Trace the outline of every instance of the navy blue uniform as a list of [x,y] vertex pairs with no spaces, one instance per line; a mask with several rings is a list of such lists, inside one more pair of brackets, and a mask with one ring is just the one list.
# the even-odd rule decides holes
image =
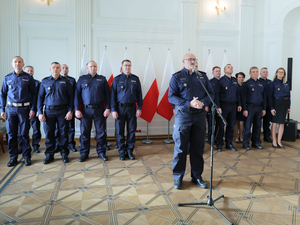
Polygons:
[[7,122],[8,144],[8,149],[11,159],[17,159],[18,155],[18,127],[20,131],[22,142],[22,154],[24,158],[31,158],[31,150],[29,138],[29,131],[30,127],[29,114],[30,110],[36,112],[36,102],[37,94],[34,81],[31,75],[23,71],[18,75],[13,72],[5,76],[2,84],[1,93],[1,112],[5,112],[5,108],[7,104]]
[[244,140],[243,145],[249,145],[250,141],[251,129],[253,123],[252,132],[252,136],[251,140],[253,145],[259,144],[260,138],[261,123],[262,115],[262,110],[266,110],[266,96],[263,84],[259,80],[255,80],[251,78],[242,84],[242,111],[248,111],[248,115],[246,118],[245,124],[244,135],[243,134]]
[[[40,122],[37,116],[35,115],[30,119],[30,123],[33,131],[32,136],[32,147],[37,148],[41,147],[40,146],[39,143],[41,139]],[[19,144],[19,148],[22,149],[22,140],[20,130],[19,131],[18,138]],[[40,83],[41,82],[35,79],[34,79],[36,90],[38,94]]]
[[[141,86],[138,76],[129,73],[128,77],[123,73],[115,77],[112,84],[111,89],[111,102],[112,112],[118,112],[118,117],[115,121],[115,125],[117,137],[117,142],[119,149],[120,154],[124,153],[128,151],[133,151],[135,143],[135,134],[137,125],[136,110],[136,102],[138,105],[138,110],[142,110],[142,106],[143,104]],[[125,126],[125,122],[127,122],[127,148],[126,150],[124,132]]]
[[[214,77],[215,78],[210,79],[210,83],[214,92],[214,103],[219,102],[219,81],[218,79]],[[212,127],[212,121],[211,108],[211,104],[210,107],[210,111],[208,113],[208,142],[211,143]],[[216,124],[214,134],[217,135],[216,134],[218,130],[218,126]],[[216,110],[215,113],[215,121],[216,123],[217,114]],[[214,137],[216,138],[216,136]]]
[[271,80],[267,79],[265,80],[261,78],[259,78],[259,80],[264,86],[265,91],[266,95],[266,113],[264,117],[263,118],[263,129],[264,139],[267,139],[265,138],[270,137],[271,132],[270,127],[271,120],[272,116],[270,107],[268,106],[270,105],[269,100],[270,96],[269,98],[270,86]]
[[[72,119],[68,121],[69,125],[68,140],[68,144],[69,148],[75,148],[76,142],[74,141],[75,131],[75,118],[74,113]],[[73,93],[74,97],[75,96],[76,82],[75,78],[71,77],[67,75],[68,76],[63,76],[66,78],[70,81],[72,87]],[[58,128],[57,130],[56,128],[55,137],[56,135],[56,145],[58,145],[59,141],[59,137],[60,137]]]
[[106,126],[105,117],[103,116],[104,110],[104,102],[106,102],[106,109],[110,109],[110,92],[108,83],[105,77],[97,74],[93,77],[89,74],[80,77],[77,82],[76,86],[75,97],[75,110],[79,110],[80,98],[82,99],[82,116],[80,125],[81,135],[80,139],[81,145],[80,152],[81,156],[88,156],[90,151],[90,138],[92,123],[92,119],[94,121],[96,132],[97,147],[96,148],[98,155],[103,155],[106,151]]
[[[197,77],[196,73],[189,74],[188,70],[184,68],[173,75],[170,81],[168,99],[171,104],[175,105],[175,121],[174,125],[173,138],[175,142],[173,161],[173,176],[175,180],[182,180],[185,172],[188,142],[190,142],[190,152],[191,174],[192,178],[200,179],[203,171],[204,165],[203,155],[205,142],[206,130],[206,123],[205,119],[206,115],[205,107],[210,105],[210,100]],[[210,83],[205,73],[201,72],[200,78],[211,95],[214,99],[214,94]],[[193,97],[198,97],[198,100],[204,103],[202,109],[190,108],[190,103],[193,99]]]
[[[38,100],[38,111],[39,115],[44,114],[46,120],[44,124],[44,131],[46,135],[45,146],[46,144],[46,149],[45,153],[46,157],[50,157],[54,155],[54,151],[56,144],[55,135],[56,123],[59,129],[60,137],[60,141],[59,145],[61,148],[61,153],[62,157],[68,156],[69,152],[68,147],[68,122],[65,118],[66,114],[73,111],[73,104],[74,98],[72,89],[71,84],[68,79],[64,78],[63,76],[59,76],[56,80],[51,76],[50,76],[43,79],[40,86]],[[45,104],[45,109],[43,114],[43,107]]]
[[[234,125],[235,125],[236,117],[237,106],[241,106],[240,97],[238,90],[238,83],[236,78],[234,77],[229,78],[229,77],[225,75],[220,78],[219,83],[219,102],[215,103],[219,106],[218,107],[222,109],[222,115],[227,122],[226,130],[225,139],[226,146],[232,145]],[[217,146],[222,146],[223,144],[224,128],[224,124],[221,118],[219,116],[217,119],[218,133],[217,131],[216,142]]]

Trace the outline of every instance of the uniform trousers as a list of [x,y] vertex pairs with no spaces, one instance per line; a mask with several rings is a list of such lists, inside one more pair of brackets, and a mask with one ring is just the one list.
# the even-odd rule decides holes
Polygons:
[[82,116],[80,124],[81,135],[80,138],[81,145],[80,154],[82,156],[88,156],[90,152],[90,138],[91,134],[92,122],[94,120],[95,127],[96,133],[96,139],[97,143],[96,150],[98,155],[101,155],[106,153],[106,123],[104,115],[103,117],[104,109],[103,104],[99,104],[98,108],[88,108],[85,106],[82,107]]
[[45,110],[44,114],[46,118],[46,120],[44,123],[44,129],[46,137],[45,141],[46,149],[45,153],[46,157],[52,156],[54,155],[54,151],[56,144],[55,129],[56,131],[56,124],[59,131],[60,136],[59,141],[59,145],[61,149],[61,156],[67,156],[69,155],[68,142],[68,122],[65,118],[66,115],[68,111],[67,107],[60,109],[49,109],[45,108]]
[[[235,102],[234,104],[221,103],[222,115],[227,122],[226,130],[225,135],[225,141],[226,145],[232,145],[233,135],[234,127],[236,120],[236,106]],[[224,128],[225,126],[221,118],[218,115],[217,119],[218,133],[217,131],[216,138],[216,142],[217,146],[219,146],[223,145]]]
[[[130,151],[132,152],[134,148],[135,144],[135,135],[137,126],[136,109],[136,105],[134,104],[131,106],[124,106],[118,105],[117,112],[119,117],[115,120],[116,134],[117,143],[119,148],[118,150],[120,154]],[[125,144],[125,137],[124,133],[125,129],[125,121],[127,125],[127,141],[126,139],[127,147]]]
[[[76,144],[75,140],[74,142],[75,132],[75,117],[73,112],[73,116],[72,119],[68,121],[69,128],[68,137],[68,146],[74,148],[75,148]],[[56,135],[56,146],[59,146],[59,139],[60,135],[56,125],[55,137]]]
[[[210,110],[207,114],[208,130],[208,141],[211,141],[212,131],[212,115],[211,108]],[[214,127],[215,125],[214,133],[214,137],[216,140],[216,134],[218,130],[218,128],[216,124],[215,126],[217,117],[216,114],[217,116],[217,111],[215,111],[215,117],[214,124],[215,122]]]
[[20,131],[20,137],[22,144],[21,149],[23,158],[31,158],[31,150],[29,136],[30,122],[29,118],[29,114],[30,110],[28,106],[24,107],[15,107],[7,105],[7,123],[8,145],[8,150],[11,159],[17,159],[18,155],[18,128]]
[[[32,128],[33,133],[32,134],[32,147],[38,147],[40,146],[39,143],[41,139],[40,122],[38,118],[39,117],[33,116],[30,120],[30,124]],[[20,130],[19,128],[18,140],[19,142],[19,148],[21,149],[22,144],[22,140]]]
[[263,130],[264,138],[270,137],[271,132],[270,127],[272,117],[271,110],[272,109],[268,108],[267,107],[266,112],[265,116],[261,119],[263,119]]
[[191,114],[182,110],[181,110],[176,107],[175,114],[175,119],[173,135],[173,139],[175,142],[174,148],[174,152],[172,164],[173,176],[175,180],[182,180],[185,173],[186,165],[188,143],[190,142],[190,155],[191,173],[191,177],[196,179],[200,179],[203,172],[204,166],[204,162],[203,155],[205,143],[206,129],[206,111],[202,110],[196,114]]
[[254,105],[250,105],[252,104],[248,105],[248,116],[246,117],[243,137],[244,139],[243,145],[249,145],[250,141],[251,131],[251,125],[252,127],[252,135],[251,140],[252,144],[259,144],[260,138],[261,125],[262,115],[262,106]]

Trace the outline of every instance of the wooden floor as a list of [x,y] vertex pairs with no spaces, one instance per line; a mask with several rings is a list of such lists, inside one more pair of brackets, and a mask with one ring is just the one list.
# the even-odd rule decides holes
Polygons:
[[[201,224],[228,224],[211,206],[191,206],[179,207],[177,203],[196,202],[206,202],[209,189],[202,189],[190,182],[190,168],[188,164],[182,190],[173,189],[172,164],[173,144],[164,144],[162,140],[157,140],[152,144],[146,145],[137,140],[135,151],[136,160],[119,161],[117,149],[107,151],[109,161],[105,162],[98,158],[95,149],[96,142],[92,143],[90,158],[83,163],[78,162],[79,153],[70,153],[70,163],[64,164],[59,155],[55,155],[55,161],[47,165],[43,164],[45,145],[41,147],[42,153],[32,155],[33,165],[29,167],[25,167],[21,158],[18,165],[12,169],[6,166],[9,159],[6,146],[6,153],[0,153],[0,224],[56,224],[60,225],[65,224],[110,224],[133,225],[153,224],[157,225],[164,224],[184,225]],[[237,152],[226,150],[222,152],[214,151],[213,196],[214,200],[222,194],[226,196],[213,204],[234,224],[260,225],[269,224],[295,225],[300,223],[300,141],[295,142],[284,142],[285,150],[273,149],[270,143],[261,143],[266,149],[245,151],[240,144],[236,144]],[[210,145],[205,146],[205,167],[203,178],[208,184],[210,176]]]

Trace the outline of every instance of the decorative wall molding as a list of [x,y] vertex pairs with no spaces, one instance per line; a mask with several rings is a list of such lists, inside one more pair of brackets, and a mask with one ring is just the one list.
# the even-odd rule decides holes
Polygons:
[[197,35],[214,36],[221,36],[225,37],[223,36],[235,37],[240,35],[240,31],[236,30],[231,30],[233,31],[227,30],[226,31],[220,30],[215,30],[201,29],[197,29],[196,33]]
[[274,31],[258,32],[254,32],[254,37],[257,38],[268,38],[277,37],[281,37],[283,36],[285,32],[282,30],[277,30],[279,31]]
[[36,28],[53,29],[75,29],[75,24],[73,23],[69,23],[51,22],[47,22],[29,21],[19,21],[20,28],[26,27],[29,28]]

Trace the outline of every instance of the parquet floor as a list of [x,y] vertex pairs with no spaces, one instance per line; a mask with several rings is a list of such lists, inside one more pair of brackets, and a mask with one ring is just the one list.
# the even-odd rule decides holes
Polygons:
[[[47,165],[43,164],[45,146],[41,148],[42,152],[32,154],[33,166],[25,167],[22,159],[15,168],[5,167],[9,159],[7,149],[5,154],[0,153],[0,224],[26,224],[30,225],[51,224],[66,224],[70,225],[99,224],[141,225],[152,224],[157,225],[228,224],[214,209],[208,206],[189,206],[179,207],[177,203],[196,202],[206,202],[209,189],[202,189],[190,182],[190,170],[188,165],[184,179],[182,191],[173,189],[172,165],[173,144],[164,144],[162,140],[156,140],[153,144],[145,145],[138,140],[134,152],[137,160],[132,160],[119,161],[118,152],[114,149],[107,152],[109,161],[105,162],[98,158],[95,151],[96,142],[92,142],[91,154],[89,159],[83,163],[78,162],[79,153],[70,153],[70,163],[64,164],[59,155],[55,155],[55,161]],[[214,204],[233,224],[256,224],[293,225],[300,224],[300,139],[295,142],[284,142],[285,150],[273,149],[270,143],[261,143],[266,149],[246,151],[237,143],[238,152],[233,152],[225,149],[221,152],[214,152],[213,199],[223,194],[226,196]],[[210,174],[210,145],[205,146],[205,170],[203,176],[204,180],[209,182]]]

